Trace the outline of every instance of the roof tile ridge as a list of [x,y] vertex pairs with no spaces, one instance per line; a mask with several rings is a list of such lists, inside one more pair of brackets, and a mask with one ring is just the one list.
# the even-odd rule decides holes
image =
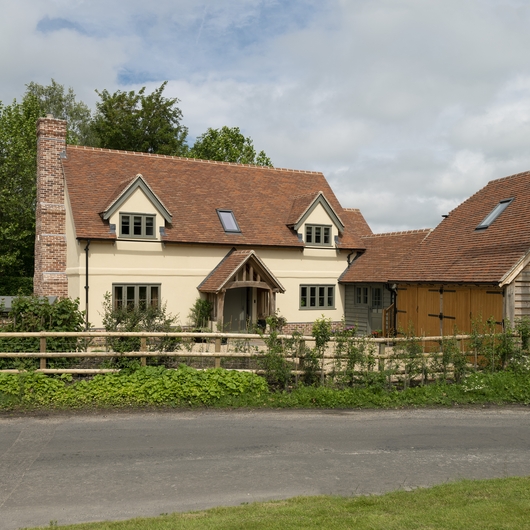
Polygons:
[[248,167],[272,171],[276,171],[323,175],[322,171],[315,171],[287,168],[264,166],[253,164],[243,164],[239,163],[199,159],[179,156],[165,155],[154,153],[148,153],[135,151],[117,150],[112,149],[68,144],[67,147],[78,150],[82,150],[122,154],[134,156],[141,156],[153,158],[158,158],[178,160],[182,160],[199,163],[240,167]]
[[292,198],[293,201],[299,199],[304,198],[315,197],[319,194],[324,192],[319,191],[317,192],[312,192],[294,196]]
[[506,180],[512,179],[526,175],[530,176],[530,171],[526,170],[528,171],[525,171],[514,174],[496,179],[491,179],[488,183],[498,182]]
[[425,228],[423,229],[416,229],[403,231],[399,231],[382,233],[376,233],[364,235],[361,236],[362,239],[369,238],[383,237],[394,236],[408,235],[417,234],[428,234],[433,231],[433,228]]

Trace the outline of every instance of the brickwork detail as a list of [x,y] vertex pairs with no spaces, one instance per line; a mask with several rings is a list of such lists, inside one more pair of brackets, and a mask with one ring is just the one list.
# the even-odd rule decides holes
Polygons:
[[68,297],[68,285],[66,273],[66,217],[64,176],[61,161],[61,153],[66,150],[66,122],[48,117],[39,119],[37,123],[37,193],[34,290],[37,296],[48,296],[53,295],[61,297]]
[[[310,336],[312,331],[313,322],[289,322],[283,326],[281,334],[289,335],[295,332],[299,332],[305,336]],[[344,322],[338,321],[334,321],[330,324],[332,325],[332,330],[336,330],[341,328]]]

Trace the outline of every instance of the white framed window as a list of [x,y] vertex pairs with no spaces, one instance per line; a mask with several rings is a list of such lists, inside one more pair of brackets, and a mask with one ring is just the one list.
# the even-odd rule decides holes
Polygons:
[[300,285],[300,309],[335,309],[335,285]]
[[309,245],[324,246],[331,246],[331,226],[322,225],[318,225],[307,224],[305,227],[305,243]]
[[152,214],[144,214],[120,213],[120,237],[127,238],[145,238],[143,239],[155,238],[155,233],[156,215]]
[[115,309],[128,308],[128,309],[139,308],[144,309],[148,307],[160,308],[160,284],[113,284],[113,305]]

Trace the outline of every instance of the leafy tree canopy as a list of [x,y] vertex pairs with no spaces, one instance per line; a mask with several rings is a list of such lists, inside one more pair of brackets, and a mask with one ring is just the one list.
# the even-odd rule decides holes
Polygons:
[[220,129],[214,129],[210,128],[202,135],[198,137],[188,156],[194,158],[246,164],[250,164],[273,167],[270,158],[261,150],[257,155],[251,138],[243,135],[238,127],[231,127],[224,126]]
[[36,122],[41,113],[38,99],[32,95],[26,95],[21,103],[14,102],[10,105],[5,106],[0,103],[0,275],[7,277],[14,276],[18,277],[23,276],[29,277],[33,275],[33,264],[35,217],[36,177]]
[[66,120],[68,125],[67,138],[67,143],[77,145],[94,145],[95,141],[94,135],[91,127],[91,112],[88,106],[82,101],[76,101],[76,97],[72,88],[65,90],[64,86],[51,79],[51,84],[47,86],[32,82],[26,85],[27,89],[24,98],[33,97],[37,99],[39,106],[41,117],[51,113],[55,118]]
[[101,92],[96,91],[102,100],[96,104],[96,113],[93,124],[93,129],[98,139],[99,147],[122,150],[127,150],[170,155],[185,155],[188,149],[186,144],[187,128],[181,125],[182,111],[177,107],[178,99],[164,97],[163,92],[167,84],[165,81],[161,86],[152,93],[145,95],[145,86],[137,93],[133,91],[127,92],[118,91],[112,94],[105,90]]

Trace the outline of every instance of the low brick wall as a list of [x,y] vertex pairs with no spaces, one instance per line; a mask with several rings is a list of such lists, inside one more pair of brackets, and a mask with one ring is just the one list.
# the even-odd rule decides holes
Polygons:
[[[284,334],[291,334],[295,332],[299,332],[303,335],[310,336],[312,333],[313,322],[289,322],[283,326],[281,333]],[[341,328],[343,324],[341,321],[336,321],[331,323],[333,331]]]

